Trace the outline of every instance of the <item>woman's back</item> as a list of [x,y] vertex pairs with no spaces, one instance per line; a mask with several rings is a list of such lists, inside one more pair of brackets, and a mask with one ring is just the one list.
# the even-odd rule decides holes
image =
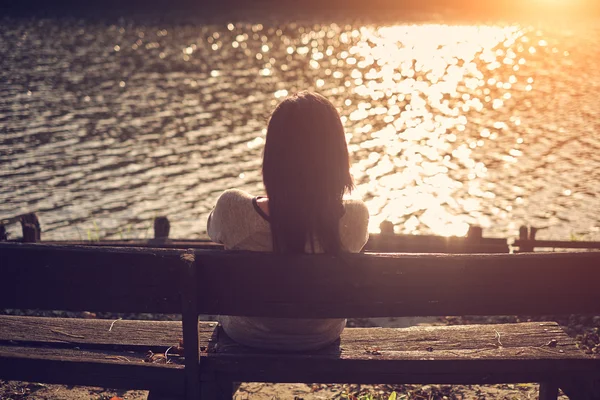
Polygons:
[[[237,342],[254,347],[282,350],[306,350],[319,348],[331,343],[339,337],[345,325],[345,319],[289,319],[255,318],[222,316],[220,320],[226,333]],[[243,191],[234,189],[225,191],[220,197],[208,220],[208,234],[213,241],[223,243],[227,250],[273,251],[273,240],[268,216],[258,204],[258,199]],[[344,213],[339,220],[339,230],[341,244],[347,252],[359,252],[368,240],[368,210],[362,201],[350,200],[343,202]],[[317,240],[314,244],[316,254],[324,252]],[[306,242],[306,253],[312,253],[312,246]],[[265,290],[269,290],[269,284],[265,281]]]

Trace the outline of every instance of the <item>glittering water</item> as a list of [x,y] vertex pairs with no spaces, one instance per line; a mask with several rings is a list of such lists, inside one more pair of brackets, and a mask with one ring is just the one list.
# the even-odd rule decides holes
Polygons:
[[155,215],[168,215],[172,222],[171,237],[188,238],[204,236],[206,217],[220,191],[236,186],[257,194],[261,193],[260,159],[268,114],[280,98],[300,89],[318,90],[332,100],[340,111],[347,132],[357,189],[353,195],[366,201],[371,214],[371,230],[376,232],[382,219],[392,220],[399,232],[465,235],[468,223],[483,225],[486,235],[511,236],[524,223],[550,227],[538,236],[568,238],[578,234],[590,239],[600,231],[600,31],[596,25],[572,27],[513,25],[477,25],[326,23],[267,22],[183,23],[141,23],[123,19],[118,23],[69,19],[3,18],[0,25],[0,219],[32,211],[39,212],[45,239],[144,238]]

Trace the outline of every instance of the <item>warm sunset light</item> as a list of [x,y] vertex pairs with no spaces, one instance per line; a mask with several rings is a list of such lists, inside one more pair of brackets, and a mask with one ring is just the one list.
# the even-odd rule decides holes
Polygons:
[[600,0],[98,0],[76,1],[16,0],[2,2],[0,33],[0,400],[327,399],[413,400],[418,399],[600,399]]
[[[489,108],[500,109],[509,101],[515,88],[526,87],[528,77],[517,78],[526,59],[518,54],[525,51],[524,31],[518,27],[421,25],[405,26],[367,27],[341,35],[340,41],[352,43],[348,51],[339,54],[339,59],[349,66],[350,85],[356,105],[347,117],[346,125],[359,141],[351,141],[351,149],[360,160],[352,169],[360,196],[373,199],[367,200],[371,213],[371,230],[377,232],[381,221],[403,222],[400,232],[412,233],[424,228],[445,236],[467,234],[469,218],[457,217],[451,210],[458,206],[476,215],[481,200],[495,195],[480,186],[480,179],[487,176],[486,164],[472,158],[473,149],[484,145],[481,139],[457,146],[457,134],[465,131],[470,116]],[[468,201],[461,204],[454,199],[456,192],[466,190],[473,195]],[[461,179],[450,172],[459,166],[465,173]],[[389,99],[375,108],[369,105],[385,98]],[[372,121],[382,119],[386,123],[377,128]],[[483,140],[489,137],[482,132]]]
[[[261,157],[266,141],[267,118],[277,104],[300,90],[318,91],[333,103],[343,120],[356,190],[351,194],[365,202],[370,214],[369,231],[377,234],[383,221],[391,222],[396,233],[414,234],[465,235],[470,225],[481,225],[490,235],[511,236],[522,225],[551,226],[544,234],[559,236],[600,233],[597,220],[588,210],[598,208],[598,129],[599,33],[592,11],[598,4],[592,0],[430,0],[372,0],[401,12],[384,12],[362,0],[328,1],[328,13],[298,20],[293,12],[282,16],[268,7],[295,3],[264,0],[265,9],[204,20],[201,12],[159,18],[125,15],[123,19],[98,15],[75,26],[60,18],[4,19],[0,38],[10,56],[0,58],[5,76],[0,144],[0,179],[1,221],[11,220],[29,210],[43,210],[44,236],[50,240],[148,237],[156,215],[181,215],[172,228],[173,237],[199,237],[205,233],[202,226],[222,189],[234,187],[256,194],[262,194]],[[365,11],[358,16],[333,6],[338,3]],[[19,235],[11,225],[8,237]]]
[[543,14],[547,12],[553,13],[554,12],[566,12],[568,14],[572,12],[577,13],[584,13],[597,9],[598,4],[593,0],[530,0],[521,2],[518,6],[530,12]]

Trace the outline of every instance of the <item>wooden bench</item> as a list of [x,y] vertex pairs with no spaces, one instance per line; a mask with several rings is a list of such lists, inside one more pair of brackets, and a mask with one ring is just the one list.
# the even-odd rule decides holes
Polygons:
[[[574,313],[600,314],[600,253],[463,255],[417,254],[350,254],[337,257],[322,255],[292,256],[212,250],[191,251],[151,249],[64,247],[33,244],[0,244],[0,308],[182,314],[183,323],[173,322],[49,318],[0,316],[0,379],[151,390],[152,398],[231,398],[232,382],[381,383],[427,383],[476,384],[541,382],[540,399],[556,398],[559,386],[573,399],[599,399],[600,359],[584,354],[555,322],[390,329],[384,328],[346,328],[340,341],[320,351],[301,353],[277,353],[246,348],[230,340],[214,322],[198,322],[198,314],[312,318],[339,317],[388,317],[458,315],[544,315]],[[184,357],[176,354],[178,343],[184,337]],[[166,360],[170,363],[143,362]]]

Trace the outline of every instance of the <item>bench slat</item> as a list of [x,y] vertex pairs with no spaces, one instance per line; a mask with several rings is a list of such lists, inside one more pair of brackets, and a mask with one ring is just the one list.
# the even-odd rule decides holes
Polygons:
[[185,277],[184,264],[180,260],[181,251],[177,250],[70,246],[53,246],[36,244],[1,243],[0,248],[0,281],[5,283],[0,293],[0,308],[88,311],[132,312],[155,313],[181,313],[180,283]]
[[[503,350],[499,352],[484,353],[484,358],[501,358],[514,348],[522,349],[526,348],[541,349],[546,358],[581,358],[583,353],[577,348],[575,341],[564,332],[556,322],[529,322],[523,323],[484,325],[419,326],[404,328],[346,328],[343,332],[339,344],[309,354],[321,357],[348,359],[385,359],[387,353],[392,358],[404,359],[404,352],[412,358],[409,354],[424,355],[428,358],[460,359],[472,354],[473,358],[478,358],[478,353],[487,350]],[[237,344],[222,332],[219,336],[218,354],[257,354],[255,349]],[[553,339],[558,342],[554,349],[545,345]],[[378,350],[381,354],[374,356],[367,350]],[[277,356],[281,352],[271,352]],[[522,358],[528,358],[527,353]]]
[[[167,348],[178,345],[179,341],[182,337],[182,325],[180,321],[109,320],[103,319],[53,318],[40,317],[0,316],[0,344],[9,342],[34,346],[48,345],[53,346],[77,346],[81,348],[115,348],[145,351],[149,350],[164,352]],[[201,347],[208,347],[215,336],[216,322],[199,322],[199,339]]]
[[89,351],[70,349],[42,348],[11,346],[0,346],[0,371],[2,371],[2,379],[36,382],[96,386],[129,389],[137,389],[169,391],[175,394],[182,393],[184,385],[184,372],[183,365],[175,364],[156,364],[143,362],[144,353],[100,351]]
[[531,254],[463,254],[459,255],[439,254],[347,254],[337,257],[322,255],[285,256],[261,253],[196,250],[196,260],[199,270],[198,284],[202,290],[198,292],[199,312],[207,314],[239,315],[269,317],[372,317],[458,315],[549,315],[579,313],[600,314],[600,293],[594,278],[600,276],[600,252]]
[[[582,353],[571,339],[553,322],[515,324],[430,327],[416,327],[400,329],[378,328],[358,328],[345,330],[339,343],[318,352],[285,354],[259,351],[239,345],[221,333],[216,354],[210,353],[203,359],[202,367],[216,371],[232,380],[249,381],[305,382],[326,383],[336,382],[377,383],[475,383],[538,382],[562,378],[576,374],[583,377],[600,367],[600,359],[595,359]],[[557,341],[555,348],[547,345],[553,340]]]

